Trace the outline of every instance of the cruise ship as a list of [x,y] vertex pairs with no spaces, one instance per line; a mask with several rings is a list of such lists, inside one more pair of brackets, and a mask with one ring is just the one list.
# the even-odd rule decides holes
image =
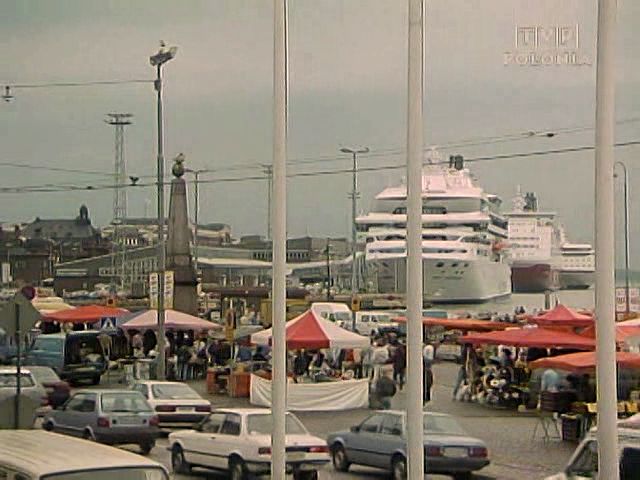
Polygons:
[[513,210],[504,214],[508,219],[508,231],[512,286],[513,292],[522,293],[538,293],[559,288],[559,276],[561,265],[561,230],[556,220],[556,212],[539,210],[537,197],[534,192],[521,193],[519,186],[517,193],[513,200]]
[[[560,274],[559,276],[560,288],[565,289],[588,289],[594,284],[595,278],[595,252],[591,244],[577,244],[564,241],[562,244]],[[564,231],[561,232],[564,240]]]
[[[423,296],[426,303],[480,303],[511,294],[510,271],[506,246],[507,233],[507,219],[499,213],[501,201],[496,195],[488,194],[477,185],[469,170],[465,168],[462,155],[449,158],[449,164],[433,164],[425,166],[422,179],[423,203],[422,220]],[[404,293],[406,289],[406,201],[407,189],[405,184],[385,189],[375,197],[373,211],[356,219],[359,231],[366,237],[365,257],[368,283],[379,293]]]

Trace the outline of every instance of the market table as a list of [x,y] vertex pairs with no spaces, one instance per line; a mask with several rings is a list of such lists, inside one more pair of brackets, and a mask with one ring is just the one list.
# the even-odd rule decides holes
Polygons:
[[[287,383],[287,409],[293,411],[322,411],[345,410],[363,408],[367,408],[369,403],[369,379],[360,379],[356,380],[344,380],[313,383]],[[267,407],[271,407],[271,381],[255,375],[251,375],[250,390],[250,404]]]

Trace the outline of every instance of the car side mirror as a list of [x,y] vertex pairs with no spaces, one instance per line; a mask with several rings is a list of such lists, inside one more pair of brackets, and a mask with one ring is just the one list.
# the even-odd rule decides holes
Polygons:
[[400,436],[402,435],[402,429],[400,428],[393,428],[391,431],[392,436],[393,435]]
[[350,427],[350,431],[354,433],[358,433],[360,431],[360,427],[361,426],[358,425]]

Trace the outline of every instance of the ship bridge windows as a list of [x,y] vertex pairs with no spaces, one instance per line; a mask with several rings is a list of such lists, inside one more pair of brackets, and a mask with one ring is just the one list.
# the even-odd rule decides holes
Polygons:
[[[423,205],[422,210],[422,214],[429,214],[434,215],[447,214],[447,208],[442,206],[427,206]],[[395,208],[392,213],[395,214],[400,214],[405,215],[407,212],[407,206],[401,206]]]
[[380,248],[370,249],[369,253],[376,254],[402,254],[406,253],[406,252],[405,248],[401,247],[387,247],[383,248]]
[[423,253],[432,253],[445,254],[458,253],[465,254],[469,252],[465,249],[445,248],[427,247],[423,247],[423,250],[422,248]]

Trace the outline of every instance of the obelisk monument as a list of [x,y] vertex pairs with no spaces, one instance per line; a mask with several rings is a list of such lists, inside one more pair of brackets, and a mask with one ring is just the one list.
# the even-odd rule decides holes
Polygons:
[[182,178],[185,172],[184,164],[184,155],[180,154],[175,158],[172,172],[175,178],[171,182],[170,200],[168,222],[167,255],[167,270],[174,271],[174,292],[173,305],[175,310],[197,316],[198,312],[197,287],[197,278],[192,259],[190,245],[192,235],[189,223],[185,180]]

